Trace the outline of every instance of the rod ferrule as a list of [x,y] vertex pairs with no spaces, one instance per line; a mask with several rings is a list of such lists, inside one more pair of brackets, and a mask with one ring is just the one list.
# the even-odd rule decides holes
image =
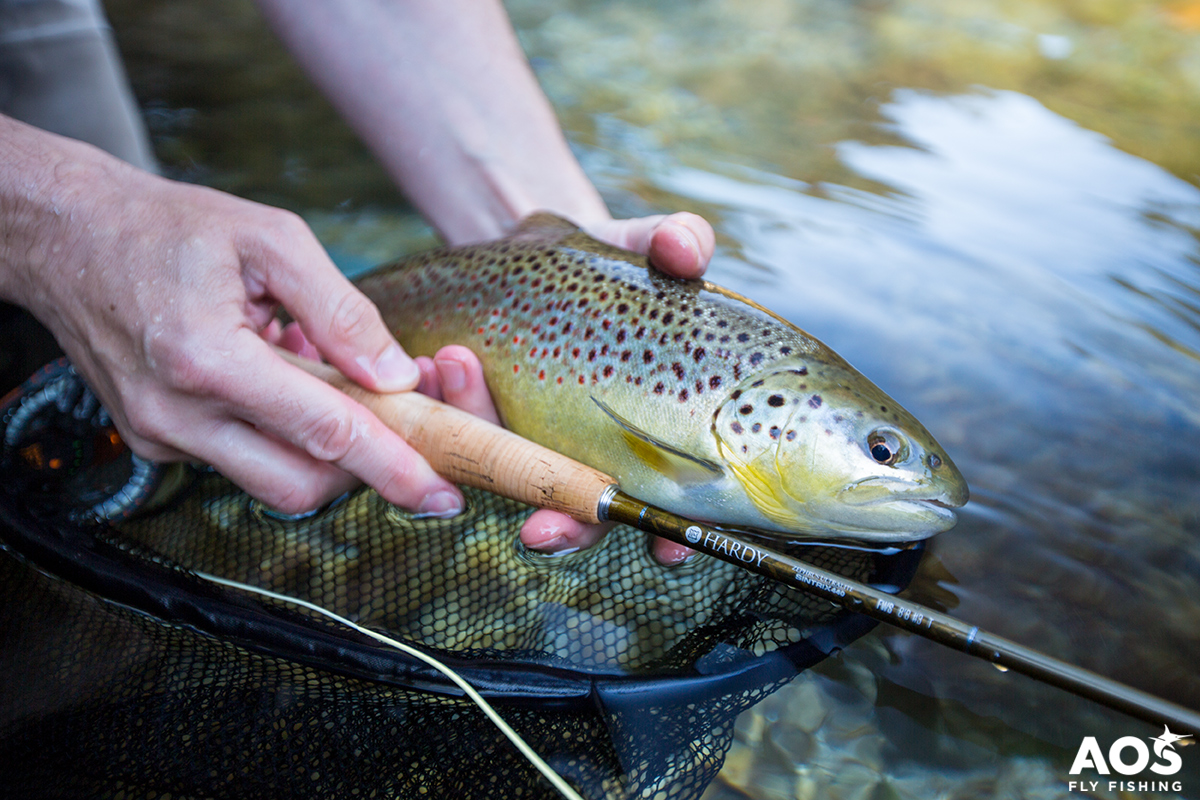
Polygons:
[[599,499],[597,507],[597,516],[600,521],[609,521],[609,512],[612,501],[619,491],[619,486],[615,484],[609,484],[603,491]]

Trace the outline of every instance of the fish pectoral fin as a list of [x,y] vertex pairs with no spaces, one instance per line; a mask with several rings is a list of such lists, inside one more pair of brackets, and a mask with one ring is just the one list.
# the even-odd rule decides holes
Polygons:
[[637,458],[659,473],[680,484],[709,482],[725,473],[719,464],[691,455],[648,434],[592,395],[593,402],[614,422],[621,428],[625,444]]
[[777,477],[773,481],[770,472],[759,468],[754,460],[747,462],[733,456],[722,442],[718,441],[718,446],[730,469],[758,510],[771,521],[787,529],[795,529],[797,525],[797,513],[788,507],[783,500],[785,493]]

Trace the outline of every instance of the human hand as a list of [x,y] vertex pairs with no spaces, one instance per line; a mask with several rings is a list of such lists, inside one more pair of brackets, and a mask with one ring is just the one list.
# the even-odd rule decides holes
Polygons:
[[[609,220],[587,227],[590,233],[615,245],[649,254],[655,267],[675,276],[693,278],[703,273],[713,253],[714,238],[711,226],[699,216],[687,213],[626,220]],[[432,359],[421,357],[416,360],[421,370],[420,391],[497,424],[499,418],[484,379],[483,369],[477,357],[465,347],[452,345],[441,349]],[[542,508],[530,516],[521,528],[521,540],[527,547],[546,552],[563,553],[593,546],[612,525],[588,525],[558,512]],[[663,564],[676,564],[689,557],[693,550],[664,539],[654,538],[652,547],[656,557]]]
[[297,216],[211,190],[157,178],[68,140],[52,140],[44,209],[38,191],[10,229],[22,241],[4,243],[5,294],[28,308],[47,325],[111,414],[125,441],[139,455],[161,461],[198,459],[210,464],[267,505],[289,514],[313,508],[362,479],[391,502],[425,514],[452,515],[462,508],[461,494],[365,408],[276,355],[267,340],[284,338],[272,320],[279,304],[288,310],[317,352],[362,386],[378,391],[411,390],[419,380],[418,369],[389,334],[374,306],[339,273],[304,223]]

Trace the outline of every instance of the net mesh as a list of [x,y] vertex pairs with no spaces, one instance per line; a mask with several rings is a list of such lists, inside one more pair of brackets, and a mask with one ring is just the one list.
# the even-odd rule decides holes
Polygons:
[[[643,534],[619,526],[594,548],[558,558],[525,552],[516,535],[530,508],[469,489],[467,510],[454,520],[418,520],[364,488],[301,520],[279,518],[211,471],[191,468],[166,471],[133,458],[114,443],[107,417],[67,364],[60,363],[34,377],[0,409],[5,432],[0,563],[0,750],[0,793],[8,797],[554,797],[554,790],[456,687],[431,667],[311,611],[209,582],[194,573],[208,573],[306,600],[435,655],[469,680],[546,761],[587,797],[698,797],[715,775],[731,742],[735,716],[803,669],[869,629],[869,621],[707,557],[668,569],[654,561]],[[812,545],[799,555],[855,579],[903,585],[918,556]]]

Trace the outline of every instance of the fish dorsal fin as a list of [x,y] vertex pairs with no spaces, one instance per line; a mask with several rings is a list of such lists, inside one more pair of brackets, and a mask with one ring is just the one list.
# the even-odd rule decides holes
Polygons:
[[705,280],[703,284],[703,289],[729,299],[746,305],[770,317],[790,329],[809,335],[793,323],[745,296],[724,287]]
[[513,234],[523,234],[536,232],[541,233],[555,233],[570,234],[580,232],[580,228],[569,220],[547,211],[536,211],[521,219],[513,230]]
[[626,445],[635,456],[651,468],[679,484],[707,482],[723,474],[723,468],[708,460],[691,455],[648,434],[620,415],[594,396],[592,401],[614,422],[621,428]]

